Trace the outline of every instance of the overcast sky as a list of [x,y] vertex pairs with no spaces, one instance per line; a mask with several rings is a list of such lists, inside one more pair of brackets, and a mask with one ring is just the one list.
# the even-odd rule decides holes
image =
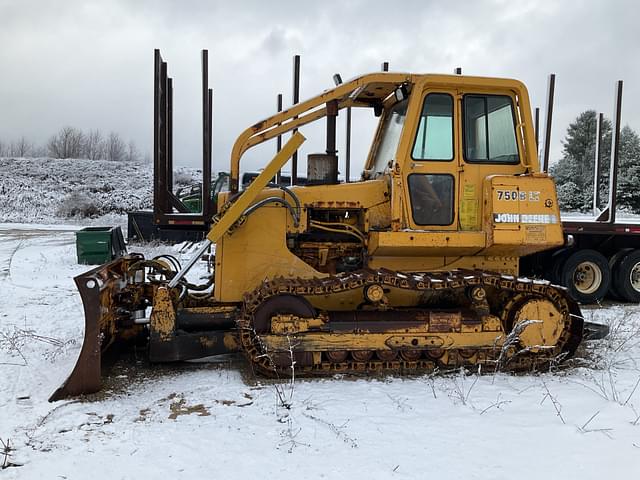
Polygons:
[[[233,140],[244,128],[275,112],[276,93],[283,92],[286,106],[291,102],[292,56],[302,55],[301,99],[309,97],[332,85],[332,74],[339,71],[344,79],[379,69],[382,61],[390,62],[391,70],[424,73],[450,73],[459,65],[465,74],[514,77],[526,82],[534,105],[544,107],[548,72],[556,72],[557,80],[553,157],[559,156],[566,126],[578,113],[591,108],[612,116],[615,80],[624,79],[623,122],[640,131],[640,28],[640,4],[633,1],[432,1],[406,0],[402,2],[353,0],[325,1],[143,1],[17,1],[0,0],[0,140],[9,141],[22,135],[42,144],[63,125],[114,131],[134,140],[142,152],[152,152],[153,48],[160,48],[174,82],[175,164],[197,166],[201,160],[200,49],[210,49],[210,83],[214,90],[214,170],[226,169]],[[244,168],[256,169],[260,162],[253,158]]]

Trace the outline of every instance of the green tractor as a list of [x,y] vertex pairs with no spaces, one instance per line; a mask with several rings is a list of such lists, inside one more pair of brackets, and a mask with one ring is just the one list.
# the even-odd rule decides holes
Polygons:
[[[197,213],[202,211],[202,184],[195,184],[179,188],[175,194],[189,211],[191,213]],[[229,184],[229,173],[225,172],[219,172],[217,178],[212,182],[210,199],[213,205],[212,211],[217,211],[217,195],[222,191],[228,190]]]

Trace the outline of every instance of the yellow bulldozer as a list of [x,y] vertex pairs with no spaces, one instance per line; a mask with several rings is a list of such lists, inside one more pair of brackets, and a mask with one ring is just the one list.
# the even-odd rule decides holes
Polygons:
[[[408,373],[469,366],[510,371],[541,369],[572,356],[583,338],[584,323],[578,306],[563,289],[544,280],[519,278],[519,257],[559,246],[564,242],[554,180],[540,171],[527,88],[517,80],[457,75],[414,74],[380,72],[360,76],[257,123],[242,132],[233,146],[230,162],[230,191],[220,193],[207,240],[191,261],[182,268],[160,258],[148,259],[134,253],[76,277],[85,309],[86,323],[84,344],[76,368],[52,399],[100,390],[102,356],[109,349],[128,344],[143,345],[151,362],[179,361],[241,351],[257,373],[274,377],[344,373]],[[380,120],[361,176],[357,181],[339,181],[335,118],[346,108],[370,108]],[[306,185],[285,187],[271,182],[306,139],[297,130],[307,124],[326,120],[326,152],[308,155]],[[291,131],[291,138],[244,191],[239,189],[240,162],[247,150]],[[184,275],[212,243],[216,245],[210,282],[193,286]]]

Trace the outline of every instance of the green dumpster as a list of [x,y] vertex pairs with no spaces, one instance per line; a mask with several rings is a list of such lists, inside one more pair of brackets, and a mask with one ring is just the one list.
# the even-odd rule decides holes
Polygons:
[[78,263],[83,264],[97,265],[106,263],[127,253],[121,228],[119,227],[86,227],[76,232],[76,244]]

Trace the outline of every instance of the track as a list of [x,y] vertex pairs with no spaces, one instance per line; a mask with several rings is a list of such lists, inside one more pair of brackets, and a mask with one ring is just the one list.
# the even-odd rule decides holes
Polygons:
[[[253,367],[262,374],[272,376],[289,376],[294,364],[296,375],[324,375],[336,373],[409,373],[444,368],[481,365],[483,369],[520,371],[534,369],[543,369],[572,355],[582,339],[583,321],[577,304],[570,299],[564,290],[545,281],[538,281],[476,271],[461,271],[415,274],[408,274],[386,270],[364,270],[323,279],[289,279],[279,278],[264,282],[260,287],[245,296],[242,315],[238,321],[241,343]],[[328,296],[357,294],[374,285],[382,286],[385,292],[394,292],[429,300],[427,304],[404,308],[381,304],[366,312],[327,312],[313,307]],[[526,331],[532,323],[555,322],[546,331],[558,331],[553,343],[538,344]],[[547,305],[553,318],[527,318],[533,301]],[[389,321],[350,322],[333,321],[345,317],[345,313],[373,319],[378,316]],[[462,322],[448,326],[433,321],[439,318],[462,318]],[[468,293],[479,290],[486,292],[474,301]]]

